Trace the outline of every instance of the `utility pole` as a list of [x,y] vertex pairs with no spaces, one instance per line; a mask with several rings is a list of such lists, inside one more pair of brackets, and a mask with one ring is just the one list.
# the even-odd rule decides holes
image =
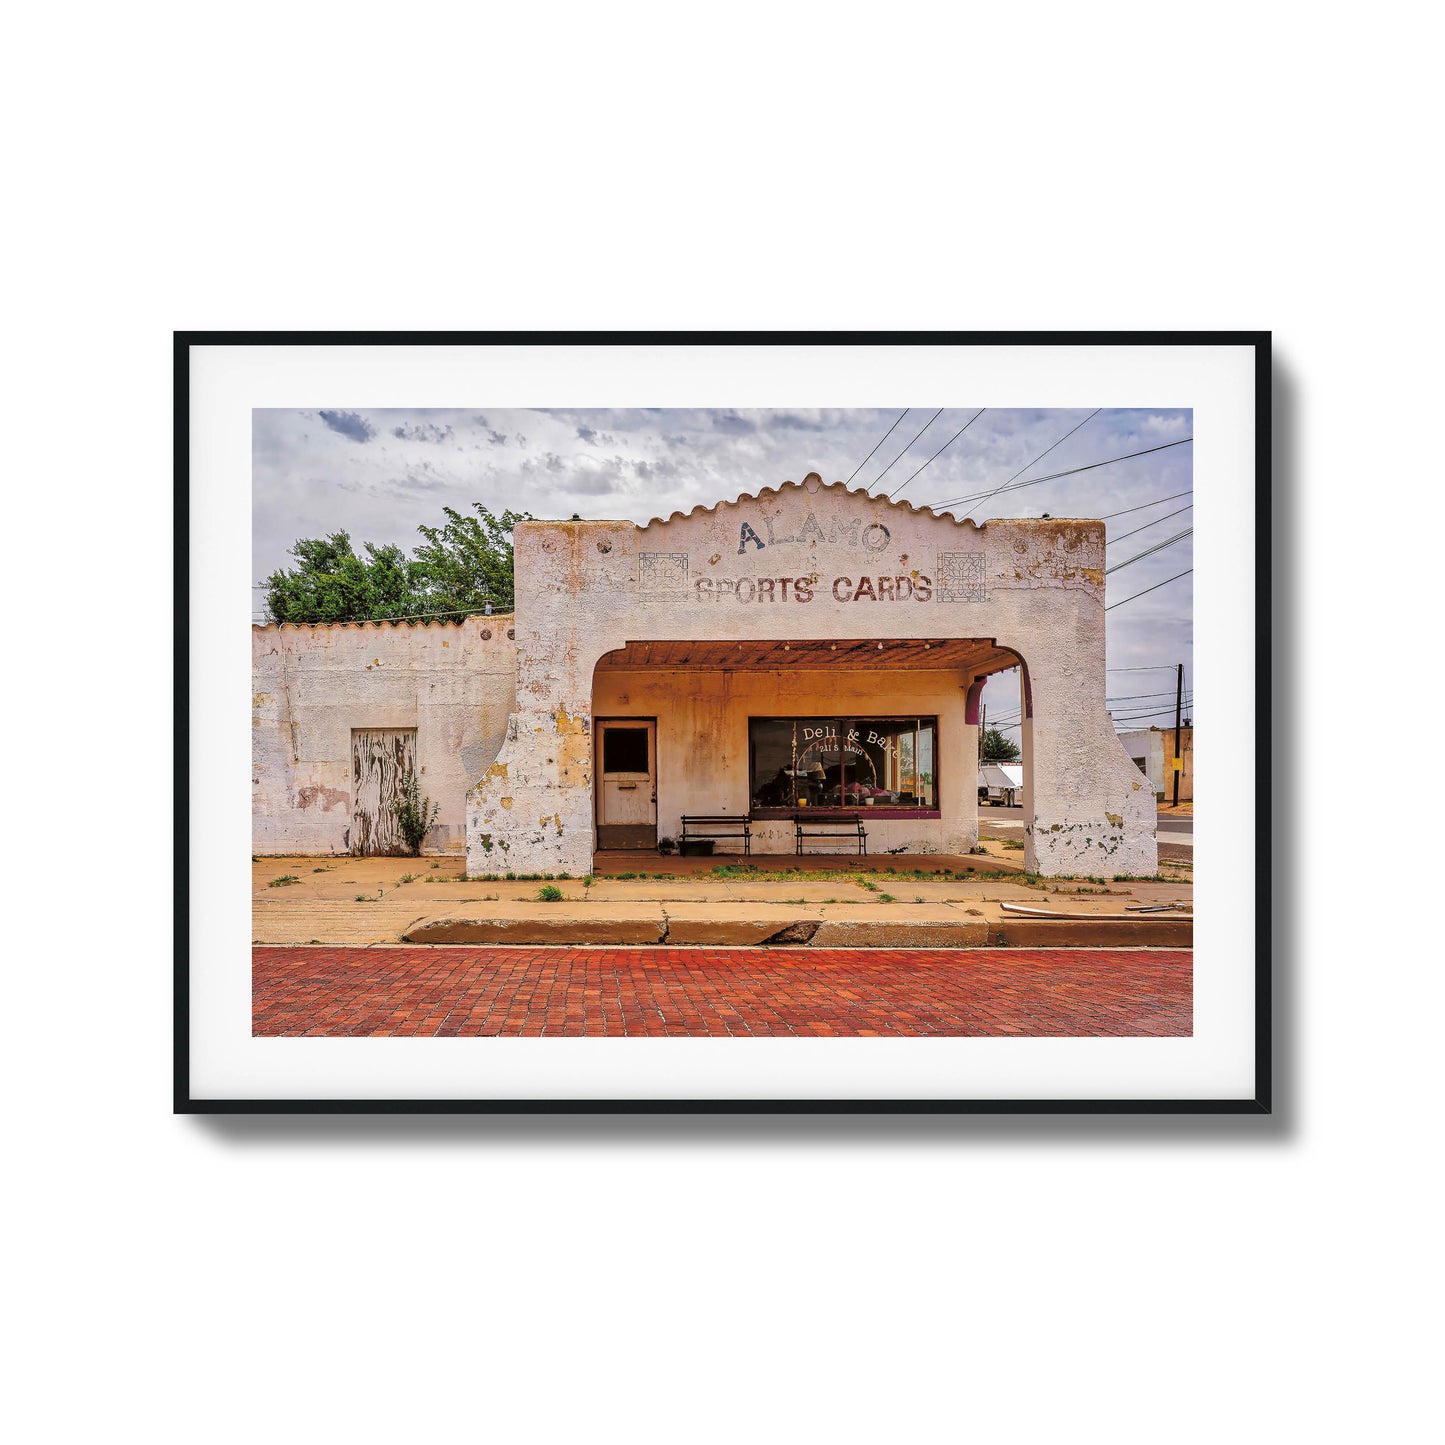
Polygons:
[[1182,769],[1182,737],[1181,728],[1182,704],[1183,662],[1178,664],[1177,676],[1174,763],[1173,780],[1173,806],[1176,810],[1179,803],[1180,781]]

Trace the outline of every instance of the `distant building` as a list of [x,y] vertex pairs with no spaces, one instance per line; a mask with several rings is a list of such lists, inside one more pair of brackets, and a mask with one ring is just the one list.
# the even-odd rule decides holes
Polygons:
[[[1157,801],[1173,801],[1173,760],[1175,756],[1176,729],[1155,727],[1118,733],[1118,739],[1137,767],[1150,781]],[[1181,772],[1179,794],[1180,801],[1191,801],[1193,794],[1193,725],[1186,725],[1181,730]]]

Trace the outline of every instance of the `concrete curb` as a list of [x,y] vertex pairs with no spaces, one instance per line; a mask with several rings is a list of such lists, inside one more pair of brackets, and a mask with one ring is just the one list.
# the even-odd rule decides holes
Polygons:
[[1149,915],[1127,919],[1036,919],[964,914],[954,910],[920,909],[915,917],[881,916],[877,905],[817,910],[787,905],[695,904],[662,905],[642,903],[600,909],[594,906],[531,916],[500,909],[492,916],[456,914],[419,920],[402,933],[401,942],[413,944],[513,945],[656,945],[734,947],[893,948],[1084,947],[1192,946],[1192,918],[1187,915]]

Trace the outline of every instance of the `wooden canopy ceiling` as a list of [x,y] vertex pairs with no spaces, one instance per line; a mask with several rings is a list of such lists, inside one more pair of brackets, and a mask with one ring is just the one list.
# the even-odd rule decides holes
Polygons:
[[863,669],[960,670],[975,674],[1004,670],[1018,663],[1016,654],[997,647],[991,639],[883,640],[834,640],[666,641],[630,642],[623,648],[604,655],[597,665],[599,670],[635,669],[653,666],[702,670]]

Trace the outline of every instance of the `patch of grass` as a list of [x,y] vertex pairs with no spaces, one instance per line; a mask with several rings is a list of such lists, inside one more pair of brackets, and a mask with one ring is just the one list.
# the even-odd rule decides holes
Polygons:
[[596,880],[594,874],[589,873],[583,877],[582,882],[584,888],[589,888],[593,886]]
[[728,864],[724,865],[715,865],[711,870],[712,876],[725,879],[730,878],[756,875],[761,871],[756,865],[746,864]]
[[513,872],[509,871],[503,875],[505,879],[515,881],[518,876]]
[[878,885],[870,880],[865,878],[860,878],[856,880],[859,886],[867,890],[875,893],[880,891]]
[[885,892],[879,892],[879,900],[888,903],[896,901],[895,895]]
[[369,895],[363,894],[359,894],[354,897],[354,902],[363,903],[374,901]]
[[787,904],[794,905],[804,905],[807,901],[803,898],[790,898],[783,901]]
[[916,903],[922,903],[926,900],[921,896],[915,896],[913,900]]
[[564,871],[557,874],[556,876],[558,880],[570,880],[571,876],[570,873]]
[[279,877],[269,882],[267,886],[271,888],[281,887],[299,883],[299,876],[287,874]]
[[553,884],[546,884],[536,892],[538,901],[551,902],[562,901],[564,896],[561,890]]
[[622,880],[635,880],[639,875],[632,871],[628,871],[615,875]]
[[1017,883],[1024,886],[1047,888],[1047,884],[1040,874],[1017,873],[1001,870],[983,870],[970,875],[973,880],[990,881],[1003,880]]
[[408,884],[416,880],[418,875],[408,873],[400,877],[398,881],[398,885]]
[[1020,840],[1008,839],[1002,841],[1001,845],[1004,850],[1013,851],[1023,851],[1025,847],[1024,842]]
[[441,863],[433,861],[430,865],[430,869],[435,870],[439,869]]

